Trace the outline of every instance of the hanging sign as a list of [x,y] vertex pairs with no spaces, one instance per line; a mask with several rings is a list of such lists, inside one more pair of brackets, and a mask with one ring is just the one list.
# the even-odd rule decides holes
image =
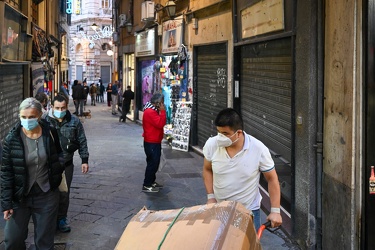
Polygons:
[[178,19],[180,20],[170,20],[166,22],[163,23],[162,47],[162,53],[177,53],[180,46],[182,42],[182,29],[183,19]]
[[66,3],[66,13],[68,14],[72,14],[73,10],[73,0],[67,0]]

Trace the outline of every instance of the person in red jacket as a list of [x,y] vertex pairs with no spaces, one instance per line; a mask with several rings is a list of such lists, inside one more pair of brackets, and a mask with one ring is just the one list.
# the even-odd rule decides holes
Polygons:
[[142,190],[144,192],[158,192],[163,186],[155,181],[156,179],[156,173],[158,170],[161,154],[161,142],[163,138],[164,134],[164,127],[166,123],[166,113],[164,103],[164,98],[162,94],[158,93],[153,95],[150,101],[145,104],[144,108],[143,121],[142,120],[143,126],[144,148],[147,164],[145,172],[145,177]]

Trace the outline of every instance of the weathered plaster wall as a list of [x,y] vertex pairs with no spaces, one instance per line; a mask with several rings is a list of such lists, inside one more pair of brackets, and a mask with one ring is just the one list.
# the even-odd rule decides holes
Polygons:
[[323,249],[358,249],[360,202],[360,178],[358,169],[361,169],[361,143],[362,125],[361,120],[362,106],[361,52],[362,46],[361,42],[362,30],[361,13],[362,9],[361,0],[351,1],[332,0],[326,1],[325,10],[325,55],[324,82],[325,86],[324,129],[323,196]]
[[[232,86],[233,64],[233,51],[232,18],[232,14],[230,10],[220,13],[216,15],[210,16],[206,18],[198,18],[198,29],[194,30],[191,21],[187,26],[186,39],[188,48],[191,58],[193,57],[193,46],[205,45],[223,42],[227,42],[228,65],[227,74],[228,84],[227,82],[228,90],[228,105],[232,107]],[[189,60],[189,68],[193,69],[193,60]],[[192,79],[193,75],[193,71],[191,70],[189,72],[189,79]]]
[[319,89],[319,76],[318,72],[319,56],[319,49],[318,14],[317,16],[319,6],[317,0],[303,0],[298,2],[297,7],[295,49],[295,76],[296,80],[295,87],[295,116],[302,118],[302,122],[298,123],[295,120],[295,190],[294,211],[292,215],[294,230],[294,235],[300,245],[305,249],[314,249],[319,244],[316,235],[318,226],[317,209],[317,180],[318,162],[316,152],[317,149],[312,145],[317,145],[317,136],[319,127],[318,110],[318,94],[323,95]]

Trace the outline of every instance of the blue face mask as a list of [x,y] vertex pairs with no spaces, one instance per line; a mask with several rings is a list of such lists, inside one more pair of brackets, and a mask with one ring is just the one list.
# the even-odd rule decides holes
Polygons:
[[38,118],[34,118],[28,119],[20,118],[21,123],[22,127],[23,127],[27,130],[30,131],[37,127],[38,125]]
[[55,110],[54,109],[53,113],[56,118],[61,118],[65,117],[66,113],[66,110],[63,111]]

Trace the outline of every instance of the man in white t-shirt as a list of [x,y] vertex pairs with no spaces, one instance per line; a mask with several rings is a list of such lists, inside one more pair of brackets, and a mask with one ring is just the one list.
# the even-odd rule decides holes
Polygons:
[[241,203],[254,214],[254,225],[257,231],[260,226],[260,210],[261,197],[258,186],[261,172],[263,174],[268,183],[268,191],[270,196],[271,206],[271,212],[267,218],[271,223],[271,227],[276,227],[282,225],[282,218],[280,214],[280,188],[278,178],[271,155],[268,149],[262,142],[247,134],[243,130],[243,121],[241,117],[234,109],[227,108],[219,112],[215,120],[215,126],[217,127],[218,135],[208,139],[203,149],[204,157],[203,174],[203,178],[207,193],[207,203],[213,203],[228,200],[236,201]]

